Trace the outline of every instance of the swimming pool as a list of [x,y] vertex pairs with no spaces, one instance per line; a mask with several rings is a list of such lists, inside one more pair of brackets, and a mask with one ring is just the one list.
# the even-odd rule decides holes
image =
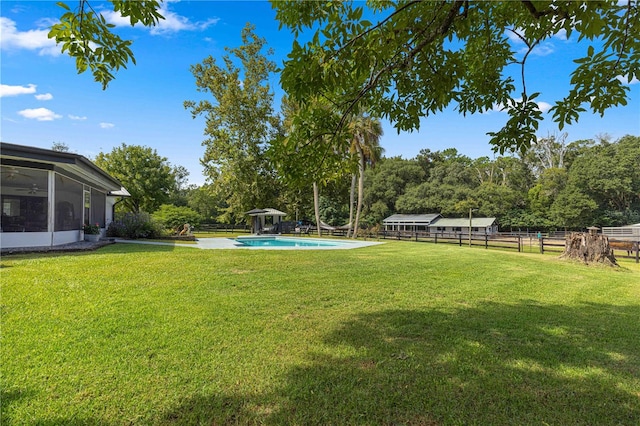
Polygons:
[[275,236],[241,236],[234,239],[241,247],[254,248],[292,249],[348,249],[372,245],[380,243],[370,242],[339,240],[330,240],[311,238],[298,238]]

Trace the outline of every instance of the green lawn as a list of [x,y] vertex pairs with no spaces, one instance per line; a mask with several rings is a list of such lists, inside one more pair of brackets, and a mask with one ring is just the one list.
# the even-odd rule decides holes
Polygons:
[[640,266],[626,260],[618,270],[562,262],[551,256],[433,244],[390,241],[383,245],[356,250],[310,251],[199,250],[185,247],[115,244],[90,253],[7,256],[1,260],[1,424],[58,425],[193,424],[354,425],[638,425],[640,421]]

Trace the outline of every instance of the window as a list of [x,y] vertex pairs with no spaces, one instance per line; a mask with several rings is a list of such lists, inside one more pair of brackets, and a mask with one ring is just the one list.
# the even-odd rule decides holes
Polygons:
[[83,211],[83,185],[63,175],[55,173],[55,231],[78,230],[82,229]]
[[2,232],[46,232],[48,228],[48,172],[44,170],[10,166],[0,166],[1,184]]
[[106,194],[95,189],[91,189],[91,224],[99,224],[101,228],[106,226],[106,219],[105,215],[106,203]]

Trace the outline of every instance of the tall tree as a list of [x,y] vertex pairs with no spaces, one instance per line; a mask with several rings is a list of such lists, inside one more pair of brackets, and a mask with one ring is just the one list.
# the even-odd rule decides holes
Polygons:
[[167,162],[167,158],[157,154],[156,150],[149,147],[123,144],[115,148],[109,153],[99,153],[94,161],[96,165],[104,170],[119,180],[131,195],[119,203],[128,211],[137,213],[142,212],[152,213],[168,200],[169,194],[176,186],[176,178],[174,174],[174,168]]
[[[273,93],[268,82],[272,73],[276,71],[275,63],[269,60],[262,52],[265,48],[266,40],[255,35],[253,25],[247,24],[241,32],[242,43],[241,47],[224,49],[230,54],[223,57],[224,68],[218,65],[215,59],[210,56],[201,63],[191,67],[199,91],[210,93],[215,100],[185,101],[185,108],[189,109],[194,117],[205,115],[206,121],[205,134],[209,137],[203,142],[205,153],[201,161],[215,190],[223,194],[227,201],[228,207],[222,218],[226,221],[238,221],[245,218],[243,213],[257,207],[266,207],[273,204],[277,198],[277,190],[275,170],[267,154],[270,142],[277,136],[280,127],[278,115],[273,112]],[[270,55],[272,50],[267,50],[265,55]]]
[[[629,88],[624,83],[640,76],[640,9],[635,1],[568,2],[557,0],[542,2],[523,0],[517,2],[457,1],[405,1],[391,2],[369,1],[366,16],[364,3],[358,2],[301,2],[293,0],[273,0],[276,18],[296,36],[281,76],[282,87],[298,102],[318,97],[328,98],[342,114],[339,122],[327,123],[327,132],[346,125],[351,114],[366,110],[375,116],[389,119],[400,130],[418,129],[421,118],[438,112],[453,104],[460,113],[467,114],[491,110],[496,105],[503,105],[510,117],[503,128],[491,133],[491,143],[501,152],[512,150],[525,151],[533,141],[542,115],[536,101],[539,95],[530,91],[525,80],[527,63],[537,45],[559,33],[578,34],[577,41],[589,45],[584,57],[573,58],[576,64],[566,98],[557,100],[551,111],[559,129],[576,121],[587,105],[592,112],[602,114],[609,108],[627,104]],[[508,34],[521,40],[528,47],[522,53],[510,44]],[[304,31],[311,31],[304,46],[298,41]],[[512,78],[513,74],[521,75],[518,82]],[[507,67],[515,67],[515,72],[508,72]]]
[[275,140],[270,149],[270,156],[276,162],[280,177],[288,188],[301,191],[307,190],[311,186],[313,191],[314,209],[318,235],[321,235],[320,198],[320,188],[341,177],[349,167],[343,138],[329,138],[316,130],[325,122],[333,120],[336,113],[326,101],[316,99],[312,108],[300,109],[300,104],[285,97],[282,101],[284,134]]
[[364,196],[364,177],[365,169],[367,164],[374,166],[377,161],[382,157],[383,149],[380,145],[380,139],[383,134],[382,127],[380,121],[369,116],[363,115],[358,115],[353,118],[349,124],[349,131],[352,135],[352,140],[350,149],[351,153],[356,155],[358,162],[357,176],[358,184],[358,188],[355,219],[354,224],[352,213],[354,185],[355,177],[352,181],[350,201],[350,209],[349,224],[352,225],[353,238],[357,238],[358,231]]

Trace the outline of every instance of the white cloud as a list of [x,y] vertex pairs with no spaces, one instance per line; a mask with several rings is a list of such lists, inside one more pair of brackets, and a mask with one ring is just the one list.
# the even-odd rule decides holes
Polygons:
[[40,101],[47,101],[53,99],[53,95],[51,93],[47,93],[45,94],[39,94],[35,95],[35,98]]
[[81,121],[81,120],[85,120],[88,118],[85,116],[81,116],[71,115],[72,114],[68,115],[68,118],[72,120],[76,120]]
[[[220,18],[210,18],[204,21],[193,22],[187,17],[179,15],[169,9],[170,1],[162,4],[159,13],[165,18],[157,23],[155,27],[150,27],[150,34],[155,35],[164,35],[182,31],[202,31],[219,22]],[[130,21],[128,17],[124,17],[120,14],[110,10],[101,12],[107,21],[112,24],[118,26],[131,26]]]
[[561,28],[558,32],[553,35],[553,38],[565,41],[568,41],[569,39],[567,35],[567,31],[563,28]]
[[[538,44],[532,49],[530,55],[537,56],[546,56],[552,54],[555,50],[552,44],[547,42],[547,43]],[[519,49],[517,53],[522,55],[526,54],[530,49],[526,46]]]
[[538,108],[542,113],[546,113],[547,112],[551,109],[552,105],[546,102],[542,101],[538,102],[537,101]]
[[27,109],[19,111],[18,114],[28,119],[34,119],[38,121],[52,121],[63,117],[61,115],[57,114],[50,110],[45,108],[37,108],[35,109]]
[[524,44],[524,40],[519,36],[523,36],[524,32],[525,31],[521,28],[514,28],[506,30],[506,35],[511,42],[516,43]]
[[102,122],[98,125],[103,129],[110,129],[116,126],[112,123],[104,122]]
[[630,81],[629,82],[628,76],[618,76],[616,77],[622,84],[627,85],[631,85],[639,83],[640,81],[637,77],[635,77]]
[[27,86],[13,86],[2,84],[0,84],[0,97],[15,96],[26,94],[32,94],[36,92],[36,85],[32,84],[28,84]]
[[61,54],[60,50],[56,45],[55,40],[47,38],[49,28],[43,28],[25,31],[19,31],[14,21],[5,17],[0,17],[0,32],[2,36],[0,39],[0,46],[2,50],[20,49],[37,50],[40,55],[49,55],[56,56]]

